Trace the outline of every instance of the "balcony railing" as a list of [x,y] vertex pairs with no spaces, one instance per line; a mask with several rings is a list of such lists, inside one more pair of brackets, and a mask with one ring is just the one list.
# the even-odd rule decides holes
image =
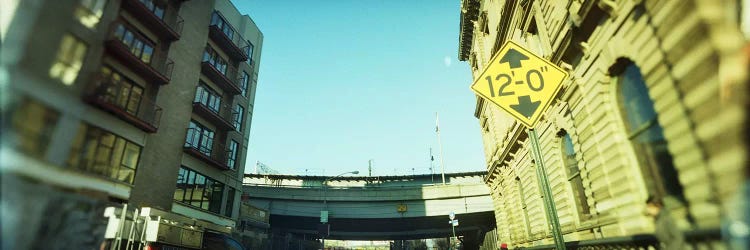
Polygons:
[[188,128],[186,136],[187,139],[184,145],[184,151],[189,154],[221,170],[231,170],[227,163],[229,155],[229,148],[214,139],[210,139],[213,141],[211,146],[200,144],[201,139],[197,141],[190,137],[190,135],[201,132],[193,128]]
[[150,10],[144,3],[139,0],[123,0],[123,8],[127,10],[137,17],[139,21],[143,22],[146,27],[153,29],[155,34],[166,40],[171,41],[179,40],[184,21],[175,11],[169,12],[169,5],[165,7],[163,19],[159,17]]
[[236,114],[234,114],[231,107],[225,103],[223,103],[218,107],[218,111],[214,110],[217,108],[210,107],[203,103],[199,102],[193,102],[193,111],[199,115],[211,121],[222,129],[227,130],[231,130],[235,129],[233,122],[235,118]]
[[241,89],[239,83],[242,79],[236,68],[228,64],[226,69],[223,73],[208,61],[203,61],[201,65],[201,70],[203,74],[204,74],[216,84],[226,92],[232,95],[236,95],[241,93]]
[[110,78],[100,75],[96,75],[85,93],[84,98],[86,102],[118,117],[146,132],[151,133],[157,132],[162,110],[154,101],[146,97],[144,92],[140,99],[123,99],[123,96],[128,96],[132,93],[124,93],[131,90],[123,86],[123,82],[114,81]]
[[209,37],[227,53],[234,60],[241,61],[245,61],[249,59],[248,51],[249,45],[246,39],[240,35],[237,31],[232,28],[232,37],[229,37],[219,26],[215,25],[209,25]]
[[[106,50],[112,55],[123,62],[123,64],[135,71],[135,72],[154,84],[159,85],[163,85],[169,83],[174,65],[173,61],[165,56],[160,56],[159,51],[155,51],[151,56],[150,62],[145,62],[134,54],[128,46],[115,36],[115,32],[119,24],[116,22],[111,25],[110,34],[105,43]],[[148,41],[148,39],[142,38],[137,32],[133,32],[134,37],[143,41]]]

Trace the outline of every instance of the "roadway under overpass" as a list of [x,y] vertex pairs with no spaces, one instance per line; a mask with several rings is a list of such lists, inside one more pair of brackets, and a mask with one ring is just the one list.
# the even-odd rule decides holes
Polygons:
[[448,214],[453,211],[460,222],[455,234],[463,236],[465,244],[476,244],[483,239],[484,233],[493,229],[495,225],[492,201],[487,186],[482,182],[486,172],[446,173],[446,185],[441,184],[441,175],[382,176],[374,177],[338,177],[327,182],[324,187],[323,182],[331,177],[327,176],[256,175],[252,174],[244,175],[244,197],[254,206],[266,209],[270,212],[270,223],[273,230],[294,234],[307,239],[318,238],[318,229],[321,211],[329,211],[330,234],[327,239],[356,240],[390,240],[436,238],[444,238],[452,235]]

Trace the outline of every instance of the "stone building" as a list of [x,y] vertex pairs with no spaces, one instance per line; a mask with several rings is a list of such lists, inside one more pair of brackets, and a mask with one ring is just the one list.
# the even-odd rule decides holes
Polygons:
[[[67,227],[93,225],[91,230],[101,230],[100,224],[105,222],[101,209],[105,206],[116,204],[155,208],[233,229],[240,214],[241,189],[263,39],[263,35],[249,16],[241,13],[229,0],[189,1],[179,0],[2,0],[3,9],[0,24],[2,39],[2,66],[0,70],[3,121],[1,169],[3,182],[3,218],[18,217],[19,221],[3,221],[3,249],[40,249],[48,247],[28,245],[24,238],[41,245],[56,241],[67,242],[72,235],[46,228],[45,223],[54,220]],[[49,235],[50,241],[35,240],[39,235]],[[80,248],[99,248],[72,244]],[[102,236],[97,233],[88,233],[93,237]]]
[[[468,62],[476,79],[506,41],[513,41],[568,71],[569,75],[555,99],[534,129],[539,133],[542,154],[565,241],[593,242],[597,239],[617,239],[625,244],[634,244],[634,238],[620,237],[654,233],[654,221],[642,213],[649,195],[659,195],[689,241],[701,241],[694,244],[717,244],[723,222],[736,211],[735,202],[746,198],[739,189],[748,179],[746,132],[747,115],[746,100],[747,54],[738,53],[747,41],[740,31],[741,18],[748,19],[740,10],[739,1],[574,1],[461,0],[459,59]],[[496,106],[478,97],[474,114],[480,123],[488,171],[486,182],[491,189],[495,207],[498,243],[508,243],[511,247],[548,246],[553,243],[549,222],[546,216],[525,126],[515,121]]]

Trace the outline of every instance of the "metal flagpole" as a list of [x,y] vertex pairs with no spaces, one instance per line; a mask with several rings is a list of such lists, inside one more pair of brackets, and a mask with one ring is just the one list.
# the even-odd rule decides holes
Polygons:
[[534,129],[528,129],[528,133],[530,140],[535,164],[537,176],[543,193],[544,202],[548,221],[552,224],[552,233],[555,241],[556,249],[562,250],[566,249],[564,239],[560,227],[559,220],[553,198],[549,182],[547,178],[546,172],[541,154],[541,151],[539,145],[538,137]]
[[444,185],[446,184],[445,179],[444,156],[443,158],[443,149],[440,136],[439,123],[439,116],[437,112],[436,113],[436,130],[438,142],[440,150],[440,162],[441,168],[442,184]]
[[429,169],[431,174],[431,183],[434,184],[434,158],[432,154],[432,147],[429,147],[430,155],[430,165]]

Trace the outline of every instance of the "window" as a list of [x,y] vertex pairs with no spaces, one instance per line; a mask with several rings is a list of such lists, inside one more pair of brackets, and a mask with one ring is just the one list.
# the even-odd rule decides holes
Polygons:
[[246,49],[246,53],[252,62],[252,58],[254,50],[254,46],[248,39],[247,43],[248,45]]
[[188,168],[181,167],[178,173],[178,177],[175,192],[173,196],[174,200],[197,208],[210,211],[218,214],[221,213],[221,207],[223,198],[224,184]]
[[70,34],[63,35],[63,37],[59,48],[57,52],[56,60],[52,65],[49,72],[50,78],[58,79],[66,85],[72,85],[76,79],[82,65],[83,60],[87,50],[87,45],[82,41],[76,37]]
[[88,28],[93,29],[98,24],[103,13],[103,9],[106,3],[106,0],[81,0],[79,5],[76,9],[74,14],[78,19],[80,23]]
[[192,120],[189,124],[188,132],[186,138],[185,147],[191,147],[196,149],[200,152],[207,156],[211,156],[212,148],[213,144],[213,140],[215,133],[209,129],[202,125]]
[[164,11],[165,7],[160,5],[159,5],[152,0],[140,0],[140,2],[156,16],[160,19],[164,19]]
[[97,89],[97,94],[104,94],[103,98],[108,102],[118,106],[127,112],[134,115],[138,115],[139,108],[143,95],[144,89],[123,76],[119,72],[115,71],[109,67],[105,66],[101,68],[103,79],[98,87],[103,89]]
[[528,236],[531,237],[532,235],[531,227],[529,219],[529,216],[527,208],[526,198],[522,183],[520,177],[516,176],[515,180],[517,188],[519,192],[519,199],[521,203],[521,207],[523,214],[524,218],[525,230]]
[[141,150],[140,146],[121,137],[93,126],[81,124],[76,135],[68,161],[68,165],[76,169],[128,183],[132,185]]
[[227,200],[225,208],[224,215],[230,217],[232,216],[234,202],[235,190],[234,188],[229,187],[228,189],[227,196]]
[[203,61],[208,63],[221,73],[226,76],[227,74],[227,64],[226,60],[221,57],[215,50],[208,46],[207,46],[204,52]]
[[145,63],[149,64],[152,59],[154,51],[154,43],[133,31],[121,23],[117,25],[115,31],[114,36],[124,44],[130,51],[134,55],[138,58]]
[[217,92],[212,89],[202,82],[200,82],[197,88],[196,94],[194,102],[199,103],[207,107],[212,111],[218,114],[220,110],[221,102],[221,96],[218,95]]
[[231,140],[228,154],[227,165],[231,169],[235,169],[235,167],[238,151],[239,145],[235,140]]
[[576,158],[576,152],[573,145],[573,142],[569,134],[566,131],[562,130],[557,134],[561,136],[561,153],[563,162],[575,199],[579,215],[585,216],[590,213],[588,204],[585,192],[577,159]]
[[241,87],[240,85],[242,96],[248,97],[247,96],[248,88],[250,80],[250,75],[246,72],[243,71],[243,75],[241,81],[240,80]]
[[14,139],[15,147],[20,151],[39,158],[43,157],[48,147],[56,124],[59,118],[59,113],[47,107],[36,101],[26,98],[20,101],[19,106],[12,111],[11,119],[12,129],[14,133]]
[[219,28],[229,39],[229,40],[233,40],[234,36],[234,31],[232,28],[223,18],[218,12],[214,12],[212,16],[211,23],[211,25],[213,25]]
[[662,129],[657,120],[657,114],[640,70],[637,66],[627,59],[620,58],[616,64],[610,69],[610,74],[617,77],[618,87],[618,103],[624,120],[627,133],[644,174],[647,187],[649,191],[662,196],[671,196],[684,201],[683,190],[677,177],[677,173],[673,164],[673,159],[667,148],[667,142],[664,137]]
[[235,106],[233,112],[234,115],[233,124],[237,131],[242,131],[242,127],[244,111],[244,107],[243,107],[238,104],[236,105]]

